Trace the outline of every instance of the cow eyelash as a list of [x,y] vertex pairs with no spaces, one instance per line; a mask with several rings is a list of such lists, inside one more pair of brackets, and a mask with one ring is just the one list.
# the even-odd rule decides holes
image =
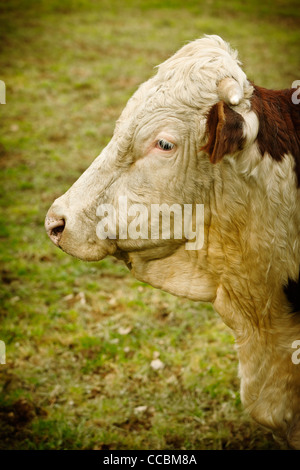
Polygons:
[[167,141],[163,139],[161,139],[157,141],[156,146],[158,148],[165,151],[169,151],[173,149],[174,148],[174,144]]

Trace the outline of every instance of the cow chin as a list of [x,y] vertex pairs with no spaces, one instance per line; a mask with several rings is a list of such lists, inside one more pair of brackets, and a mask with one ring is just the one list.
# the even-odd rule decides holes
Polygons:
[[70,255],[83,261],[99,261],[103,259],[109,255],[114,255],[116,251],[116,245],[114,241],[110,240],[105,240],[85,241],[81,243],[64,234],[58,246],[65,252]]

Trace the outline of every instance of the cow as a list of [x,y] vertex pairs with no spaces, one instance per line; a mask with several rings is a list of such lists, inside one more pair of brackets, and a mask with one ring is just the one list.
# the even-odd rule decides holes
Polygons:
[[[286,442],[290,448],[300,449],[300,366],[295,358],[295,348],[300,342],[299,268],[300,264],[300,118],[297,89],[269,90],[249,82],[236,52],[218,35],[207,35],[185,45],[158,67],[156,74],[140,86],[128,102],[117,122],[111,141],[66,193],[54,201],[46,216],[45,227],[52,242],[67,253],[84,261],[98,261],[109,255],[124,261],[136,278],[162,290],[197,301],[210,302],[234,335],[238,353],[241,400],[245,408],[256,421],[273,432],[276,439]],[[177,237],[173,236],[178,224],[176,210],[170,212],[170,237],[160,228],[151,236],[149,215],[153,206],[175,208],[193,208],[189,213],[190,232],[177,231]],[[133,219],[132,206],[144,215],[135,222],[136,232],[127,226]],[[199,245],[192,244],[191,229],[194,235],[202,231]],[[102,223],[111,206],[115,212]],[[204,208],[197,220],[197,206]],[[156,223],[161,223],[161,213],[157,212]],[[120,203],[126,201],[127,213]],[[138,221],[144,228],[138,233]]]

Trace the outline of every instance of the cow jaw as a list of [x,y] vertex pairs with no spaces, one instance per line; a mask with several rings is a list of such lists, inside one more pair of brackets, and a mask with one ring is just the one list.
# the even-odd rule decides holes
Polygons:
[[217,275],[203,268],[199,262],[197,251],[186,251],[184,245],[182,245],[170,255],[164,257],[154,258],[150,258],[149,251],[141,252],[134,252],[128,253],[128,259],[127,263],[131,269],[134,276],[139,280],[177,296],[182,296],[195,301],[200,301],[211,302],[215,299],[218,283],[218,279]]

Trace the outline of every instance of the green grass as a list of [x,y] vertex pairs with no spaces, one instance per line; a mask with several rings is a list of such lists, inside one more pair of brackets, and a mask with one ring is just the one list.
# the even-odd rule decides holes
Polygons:
[[[217,33],[237,48],[249,78],[262,86],[275,88],[288,87],[299,77],[299,10],[294,2],[274,1],[230,2],[178,1],[94,1],[90,0],[46,1],[14,0],[0,4],[1,33],[0,79],[5,81],[7,88],[6,105],[0,107],[1,119],[0,161],[1,169],[1,214],[0,225],[2,282],[1,286],[0,339],[6,342],[7,365],[0,365],[0,449],[277,449],[271,435],[258,427],[244,412],[240,403],[236,356],[233,337],[210,306],[174,297],[135,280],[123,265],[110,258],[98,263],[83,263],[55,249],[47,238],[43,227],[44,217],[53,200],[67,189],[100,152],[111,137],[115,122],[126,102],[138,85],[154,73],[154,67],[188,41],[206,34]],[[158,357],[164,365],[163,369],[153,370],[150,363]]]

